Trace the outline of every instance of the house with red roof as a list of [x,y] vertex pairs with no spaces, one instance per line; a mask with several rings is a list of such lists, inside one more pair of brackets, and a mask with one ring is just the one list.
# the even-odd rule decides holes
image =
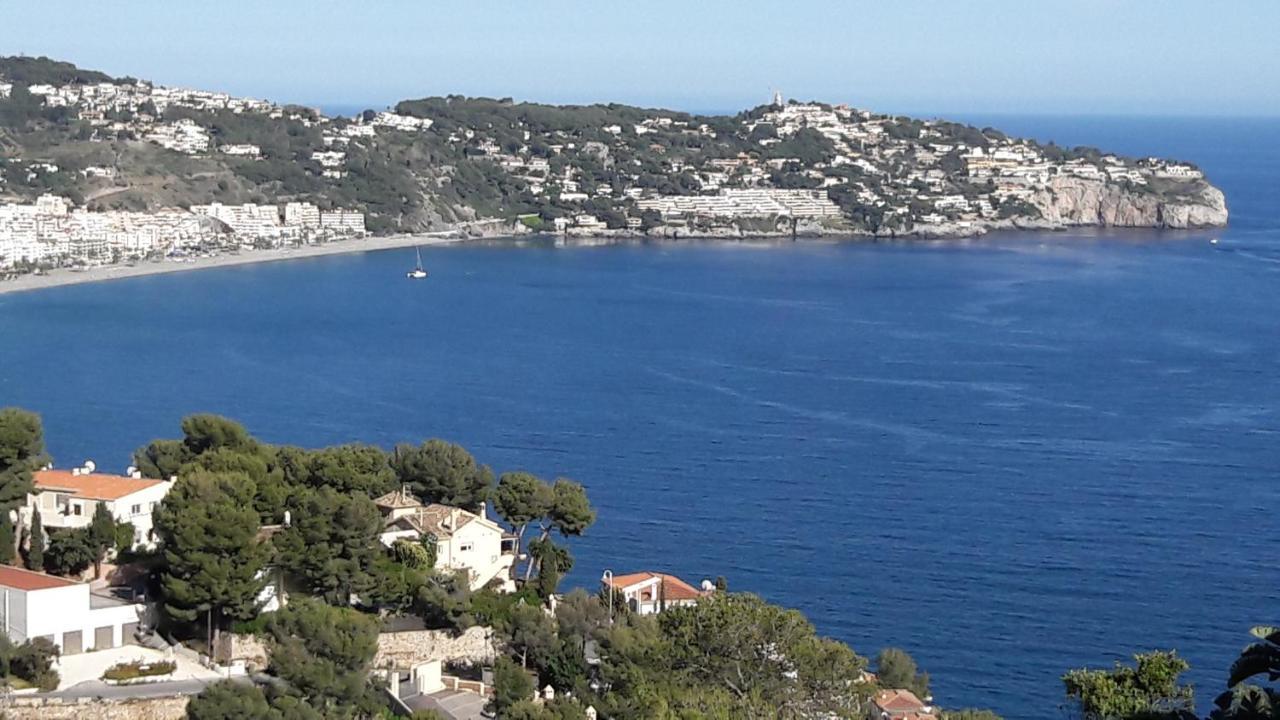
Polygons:
[[922,720],[935,718],[933,707],[928,705],[909,690],[903,689],[887,689],[877,692],[872,698],[872,717],[881,720]]
[[674,575],[645,571],[620,575],[606,573],[602,580],[605,589],[621,602],[626,604],[633,612],[643,615],[658,613],[668,608],[694,604],[699,599],[714,593],[714,588],[709,581],[704,581],[701,588],[696,588]]
[[36,638],[45,638],[60,648],[63,655],[113,648],[136,643],[136,633],[145,607],[127,599],[91,591],[90,584],[0,564],[0,626],[13,642],[19,643]]
[[67,470],[44,469],[33,473],[34,492],[28,496],[23,521],[29,523],[31,514],[38,508],[44,528],[55,529],[85,527],[90,523],[98,505],[104,505],[118,523],[129,523],[134,527],[134,547],[150,547],[154,543],[152,513],[175,482],[144,478],[137,471],[126,475],[97,473],[91,462],[84,466]]

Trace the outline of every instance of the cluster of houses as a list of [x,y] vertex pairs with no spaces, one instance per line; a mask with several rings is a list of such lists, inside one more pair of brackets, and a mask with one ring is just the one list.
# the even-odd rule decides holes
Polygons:
[[[8,637],[16,643],[43,637],[56,645],[64,656],[138,643],[139,629],[149,616],[147,606],[129,591],[113,591],[106,586],[0,565],[0,621]],[[97,473],[91,462],[82,467],[65,470],[46,469],[34,473],[34,489],[19,512],[20,522],[29,528],[33,514],[38,510],[43,528],[54,530],[87,527],[100,504],[120,523],[129,523],[134,529],[134,546],[147,547],[154,545],[152,514],[172,486],[172,481],[145,479],[135,472],[121,476]]]
[[840,207],[829,199],[825,191],[815,190],[767,188],[744,188],[740,189],[721,189],[714,195],[669,196],[639,199],[636,204],[640,210],[657,210],[664,219],[688,215],[724,218],[755,216],[836,217],[841,214]]
[[[14,642],[45,636],[67,655],[135,643],[148,617],[145,605],[130,594],[110,593],[103,582],[91,583],[0,565],[0,623]],[[400,539],[417,543],[431,537],[437,543],[436,570],[465,573],[471,590],[489,587],[505,592],[515,591],[512,569],[517,560],[517,538],[485,514],[443,504],[422,502],[406,488],[401,488],[373,500],[384,520],[379,542],[390,548]],[[29,527],[37,510],[44,529],[54,531],[88,526],[100,504],[119,522],[132,526],[134,548],[155,547],[153,513],[177,480],[148,479],[132,468],[123,476],[99,472],[91,461],[71,469],[46,468],[32,474],[34,489],[18,512],[20,525]],[[642,615],[693,602],[715,590],[707,583],[698,590],[673,575],[647,572],[616,576],[606,573],[604,585],[618,601]],[[267,611],[287,602],[287,595],[272,581],[259,597]],[[264,527],[264,539],[284,526]]]
[[47,265],[108,263],[157,255],[182,254],[206,247],[277,247],[287,243],[309,243],[363,236],[366,232],[364,213],[350,209],[323,210],[309,202],[293,202],[282,205],[195,205],[188,210],[164,209],[150,212],[96,211],[73,207],[68,199],[46,193],[30,204],[0,203],[0,270],[24,263],[36,266]]
[[[737,220],[788,217],[842,230],[839,220],[856,206],[901,229],[951,224],[959,228],[983,226],[1026,207],[1026,201],[1061,177],[1138,187],[1157,181],[1199,181],[1202,172],[1192,166],[1153,158],[1134,160],[1110,155],[1078,157],[1047,154],[1043,145],[994,133],[956,132],[958,126],[940,121],[911,121],[839,105],[787,101],[777,92],[771,104],[746,114],[730,126],[697,118],[658,112],[630,123],[537,132],[517,121],[508,128],[455,126],[443,133],[431,118],[393,112],[367,113],[349,120],[232,95],[131,82],[27,86],[50,107],[66,107],[94,129],[90,139],[141,138],[180,154],[217,154],[253,160],[263,157],[261,148],[250,142],[221,143],[196,118],[164,119],[167,108],[261,114],[319,128],[324,145],[299,158],[314,173],[333,182],[346,177],[349,145],[374,143],[380,133],[430,133],[433,139],[466,148],[466,155],[490,161],[523,184],[534,197],[549,200],[565,211],[554,221],[557,232],[595,233],[607,229],[638,231],[732,228]],[[832,149],[822,160],[793,156],[784,144],[804,131],[817,132]],[[730,158],[683,148],[730,139],[743,150]],[[654,174],[683,178],[681,191],[660,190],[651,181]],[[26,165],[28,180],[60,170],[37,158]],[[604,182],[585,167],[585,158],[610,169],[612,181]],[[509,131],[522,132],[523,144],[513,147]],[[637,153],[659,158],[658,167],[640,160]],[[602,201],[614,211],[606,221],[599,211]],[[12,84],[0,78],[0,94],[12,92]],[[442,168],[436,183],[448,182],[449,168]],[[830,199],[837,191],[843,196],[840,205]]]
[[[777,93],[771,106],[742,120],[732,131],[753,149],[730,157],[700,158],[674,152],[662,162],[665,175],[691,175],[696,189],[667,195],[641,186],[639,163],[612,166],[632,184],[596,184],[571,162],[554,173],[548,160],[533,153],[531,143],[517,150],[502,149],[480,128],[455,131],[447,140],[465,143],[529,185],[531,192],[571,207],[603,198],[612,199],[628,214],[627,229],[639,228],[637,212],[659,210],[664,225],[677,228],[689,225],[712,228],[743,218],[778,217],[825,219],[843,215],[842,208],[828,198],[831,188],[845,188],[859,205],[876,210],[904,227],[948,223],[976,225],[999,217],[1000,204],[1009,199],[1024,200],[1059,176],[1109,183],[1145,185],[1155,178],[1178,181],[1199,180],[1203,174],[1192,166],[1151,158],[1136,161],[1107,154],[1098,158],[1050,159],[1038,143],[993,134],[965,142],[955,138],[953,125],[938,121],[921,121],[904,134],[897,119],[839,105],[787,102]],[[695,120],[656,115],[629,126],[609,125],[598,129],[605,140],[578,141],[573,134],[558,130],[543,138],[553,155],[579,153],[607,161],[615,148],[639,149],[662,133],[711,140],[726,131]],[[779,154],[779,146],[805,129],[820,134],[834,149],[829,160],[815,161]],[[605,227],[598,216],[585,212],[569,214],[555,229],[597,231]],[[807,190],[783,189],[773,184],[779,171],[801,179]],[[646,148],[658,154],[670,153],[669,146],[655,142]]]
[[[106,580],[87,582],[0,564],[0,625],[14,643],[42,637],[57,646],[63,657],[108,650],[141,643],[154,622],[154,615],[139,587],[108,587]],[[404,487],[373,500],[384,521],[379,541],[389,548],[402,539],[420,543],[429,538],[437,542],[436,569],[465,573],[472,591],[486,586],[506,592],[515,591],[512,569],[517,561],[517,538],[487,515],[436,503],[423,503]],[[82,466],[65,470],[46,468],[33,474],[34,489],[18,512],[18,520],[27,528],[37,510],[43,527],[54,531],[88,526],[99,506],[132,528],[135,548],[152,548],[155,544],[153,513],[177,480],[147,479],[131,467],[124,476],[98,472],[91,461]],[[408,708],[431,708],[454,718],[478,718],[487,702],[485,684],[442,675],[439,659],[414,666],[406,677],[400,668],[388,671],[389,693]],[[607,571],[602,578],[602,591],[611,607],[647,615],[695,603],[717,591],[709,580],[696,587],[674,575],[649,571],[617,575]],[[907,690],[881,690],[872,697],[870,711],[872,720],[937,720],[937,709]],[[264,612],[279,609],[289,598],[270,568],[261,574],[266,585],[258,598]],[[258,538],[267,539],[284,525],[264,527]],[[866,672],[864,681],[873,682],[876,676]]]

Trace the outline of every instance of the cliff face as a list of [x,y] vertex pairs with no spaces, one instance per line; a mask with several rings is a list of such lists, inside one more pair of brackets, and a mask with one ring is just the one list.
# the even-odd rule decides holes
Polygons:
[[1046,221],[1060,225],[1095,225],[1121,227],[1188,228],[1225,226],[1229,217],[1222,191],[1203,181],[1184,183],[1185,187],[1178,193],[1164,193],[1129,190],[1121,186],[1100,181],[1068,176],[1053,178],[1046,187],[1036,191],[1027,201],[1039,209]]

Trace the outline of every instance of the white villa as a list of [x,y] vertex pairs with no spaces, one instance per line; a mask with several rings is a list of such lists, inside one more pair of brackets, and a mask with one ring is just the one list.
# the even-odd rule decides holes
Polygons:
[[111,596],[91,593],[89,584],[0,564],[0,622],[9,638],[16,643],[39,637],[47,638],[60,648],[63,655],[114,648],[135,643],[135,636],[143,607]]
[[707,581],[703,581],[701,589],[696,588],[674,575],[647,571],[615,576],[607,572],[602,580],[605,590],[611,592],[617,601],[625,604],[634,612],[641,615],[654,614],[668,608],[695,604],[697,600],[714,593],[714,587]]
[[87,526],[91,521],[98,504],[104,504],[118,522],[127,522],[134,526],[134,546],[149,547],[153,545],[153,511],[174,484],[172,480],[166,481],[142,478],[140,473],[132,472],[128,477],[94,472],[92,462],[83,467],[66,470],[45,469],[34,473],[34,492],[28,496],[23,522],[29,523],[32,511],[38,507],[44,528],[77,528]]
[[511,571],[515,561],[515,538],[496,523],[485,516],[483,509],[477,514],[455,507],[435,503],[424,505],[404,487],[375,499],[375,504],[383,514],[385,525],[380,541],[389,548],[398,539],[417,541],[426,536],[433,536],[437,543],[436,569],[449,571],[466,570],[470,579],[470,589],[478,590],[498,578],[503,592],[512,592],[514,588]]

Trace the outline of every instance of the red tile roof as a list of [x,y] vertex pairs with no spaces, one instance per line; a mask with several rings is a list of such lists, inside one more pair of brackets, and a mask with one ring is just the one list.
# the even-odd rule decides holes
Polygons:
[[925,709],[925,704],[909,690],[901,689],[886,689],[876,693],[872,702],[883,711],[893,717],[898,717],[913,713],[919,713]]
[[133,493],[161,484],[160,480],[137,478],[95,473],[75,475],[65,470],[42,470],[34,473],[34,485],[39,490],[62,490],[84,499],[114,501]]
[[375,506],[384,509],[401,509],[421,507],[422,503],[404,486],[394,491],[385,494],[375,499],[374,502]]
[[67,579],[5,565],[0,565],[0,586],[26,591],[32,591],[77,585],[81,583]]
[[[615,589],[623,591],[654,578],[659,578],[662,596],[667,601],[693,600],[703,597],[709,594],[690,585],[674,575],[646,571],[644,572],[613,576],[612,585]],[[658,598],[649,597],[646,591],[644,600],[654,600]]]

